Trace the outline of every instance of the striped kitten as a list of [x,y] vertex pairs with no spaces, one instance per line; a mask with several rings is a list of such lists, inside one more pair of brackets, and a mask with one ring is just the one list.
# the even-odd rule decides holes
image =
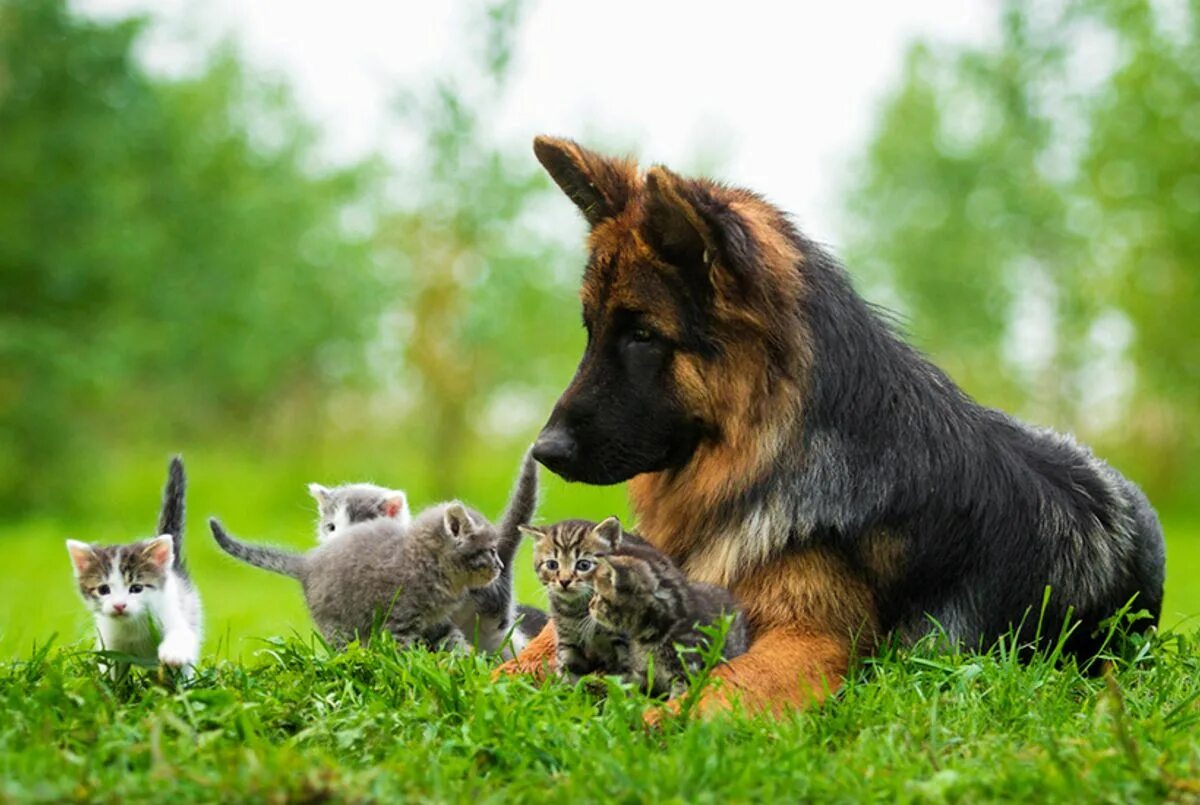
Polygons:
[[601,558],[595,571],[589,609],[592,618],[604,628],[625,634],[629,644],[626,679],[652,695],[678,695],[687,688],[687,671],[697,671],[702,661],[698,651],[679,651],[704,645],[708,638],[697,627],[712,625],[724,615],[734,615],[723,649],[724,659],[730,659],[745,652],[749,642],[746,621],[729,591],[715,585],[690,581],[671,563],[653,563],[639,556],[615,555]]
[[555,624],[557,643],[557,667],[561,676],[573,681],[589,673],[622,674],[628,665],[628,643],[622,632],[601,626],[589,615],[588,606],[592,594],[594,576],[600,560],[615,554],[638,556],[655,565],[670,564],[669,560],[638,537],[624,532],[617,518],[611,517],[598,524],[582,520],[567,520],[553,525],[521,530],[534,539],[534,566],[539,580],[547,590],[551,617]]
[[[188,575],[183,555],[184,500],[186,480],[181,459],[176,457],[171,460],[157,531],[159,537],[121,545],[103,545],[67,540],[67,548],[81,596],[92,613],[97,634],[97,649],[119,652],[181,669],[189,677],[198,661],[201,638],[201,610],[199,596]],[[117,677],[127,670],[124,663],[110,665],[110,672]]]

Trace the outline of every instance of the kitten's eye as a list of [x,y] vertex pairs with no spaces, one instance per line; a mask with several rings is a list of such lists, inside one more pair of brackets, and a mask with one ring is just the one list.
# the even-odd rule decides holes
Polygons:
[[144,589],[142,584],[138,584],[132,584],[129,589],[129,593],[136,594],[141,593]]
[[589,572],[594,566],[594,562],[589,559],[579,559],[575,565],[575,570],[579,572]]
[[96,590],[99,595],[104,596],[108,595],[111,591],[109,585],[104,584],[99,586]]
[[326,523],[324,526],[324,530],[326,533],[330,533],[334,531],[335,527],[334,523]]
[[553,559],[549,559],[544,561],[543,565],[546,570],[554,571],[558,569],[559,565],[557,561]]

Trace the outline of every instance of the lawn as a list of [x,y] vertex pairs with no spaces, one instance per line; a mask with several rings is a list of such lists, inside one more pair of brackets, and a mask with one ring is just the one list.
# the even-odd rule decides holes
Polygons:
[[149,675],[115,686],[97,676],[93,655],[63,647],[0,665],[0,799],[137,801],[394,801],[403,798],[443,801],[767,801],[807,799],[851,801],[1037,800],[1116,801],[1200,798],[1200,687],[1200,657],[1193,636],[1172,632],[1099,678],[1040,660],[1023,667],[1002,654],[943,656],[917,650],[860,665],[842,694],[822,708],[778,721],[738,717],[670,723],[659,731],[644,730],[640,714],[649,701],[611,682],[607,695],[558,683],[536,688],[523,680],[492,681],[483,658],[398,651],[387,642],[333,656],[313,640],[269,639],[248,660],[207,663],[193,683],[180,687]]

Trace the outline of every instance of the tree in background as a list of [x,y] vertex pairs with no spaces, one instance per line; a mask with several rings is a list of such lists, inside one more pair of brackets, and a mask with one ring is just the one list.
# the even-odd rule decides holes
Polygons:
[[[408,136],[417,141],[420,158],[396,169],[400,209],[384,217],[380,227],[380,263],[393,282],[394,309],[384,319],[383,343],[391,345],[376,352],[382,373],[407,392],[411,433],[417,436],[438,497],[458,494],[464,462],[480,450],[470,447],[484,435],[529,437],[546,414],[581,350],[582,334],[575,297],[579,276],[559,236],[549,234],[541,220],[558,199],[524,143],[512,149],[494,142],[488,132],[498,114],[512,67],[513,43],[521,15],[521,3],[505,2],[484,7],[471,29],[478,40],[467,76],[443,75],[428,91],[407,95],[399,105],[399,120]],[[515,433],[489,433],[489,421]]]
[[979,48],[953,49],[917,44],[908,54],[900,86],[887,101],[849,200],[853,220],[848,257],[874,293],[897,305],[912,324],[914,338],[982,401],[1020,410],[1034,420],[1080,431],[1133,472],[1160,503],[1181,498],[1199,476],[1200,441],[1189,437],[1200,426],[1197,294],[1200,284],[1200,7],[1196,0],[1161,8],[1145,0],[1082,0],[1051,8],[1012,0],[1004,5],[999,42]]
[[200,76],[171,82],[149,77],[131,56],[142,22],[96,23],[71,14],[64,0],[4,0],[0,6],[0,358],[0,510],[7,514],[69,506],[86,464],[79,457],[98,444],[119,444],[169,430],[172,434],[229,429],[277,412],[286,400],[319,398],[323,390],[351,375],[378,315],[380,296],[371,263],[371,232],[350,233],[344,224],[349,209],[372,204],[367,171],[361,166],[330,172],[314,172],[313,132],[296,113],[285,91],[248,80],[231,54],[220,54]]

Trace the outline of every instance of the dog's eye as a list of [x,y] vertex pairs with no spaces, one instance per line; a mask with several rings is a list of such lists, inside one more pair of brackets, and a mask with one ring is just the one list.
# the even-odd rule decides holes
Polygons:
[[653,340],[654,336],[653,332],[645,328],[636,328],[630,332],[629,337],[630,341],[634,343],[647,343]]
[[99,595],[104,596],[108,595],[110,592],[110,588],[108,584],[103,584],[98,587],[96,591]]
[[324,532],[329,533],[334,532],[335,526],[333,522],[324,524]]
[[129,593],[136,594],[143,592],[143,584],[136,584],[131,585],[129,589]]

